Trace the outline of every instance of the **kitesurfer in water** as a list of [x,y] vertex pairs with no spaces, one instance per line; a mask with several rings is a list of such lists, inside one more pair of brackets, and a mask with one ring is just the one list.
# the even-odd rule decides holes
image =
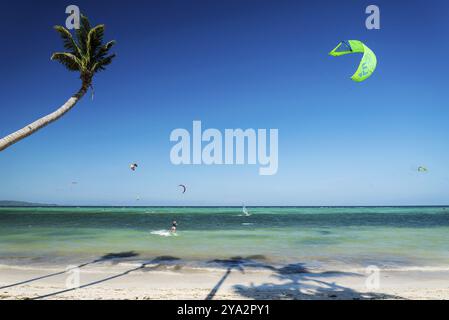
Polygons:
[[172,233],[176,233],[177,227],[177,222],[174,220],[172,223],[171,231]]

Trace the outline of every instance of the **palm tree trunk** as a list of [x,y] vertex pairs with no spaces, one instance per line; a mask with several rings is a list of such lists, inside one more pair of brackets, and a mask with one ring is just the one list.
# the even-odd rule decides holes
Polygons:
[[88,89],[90,84],[83,82],[81,89],[75,94],[63,105],[55,111],[41,118],[19,130],[1,139],[0,140],[0,152],[13,144],[14,144],[44,127],[60,118],[75,106],[78,101],[84,96]]

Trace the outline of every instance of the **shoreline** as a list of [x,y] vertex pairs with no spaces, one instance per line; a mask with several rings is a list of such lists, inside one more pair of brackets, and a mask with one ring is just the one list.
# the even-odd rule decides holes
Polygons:
[[[449,272],[449,266],[441,265],[414,265],[392,266],[383,266],[379,267],[375,265],[346,265],[342,264],[326,265],[321,265],[301,263],[272,263],[265,260],[248,262],[245,257],[240,260],[228,259],[216,259],[208,261],[185,260],[168,256],[164,256],[146,260],[139,259],[126,261],[108,260],[67,262],[67,263],[58,262],[28,263],[22,265],[15,263],[10,263],[0,260],[0,277],[1,271],[9,269],[26,271],[30,270],[39,271],[60,271],[71,266],[84,268],[89,265],[98,268],[106,268],[111,265],[117,266],[120,268],[137,268],[143,265],[150,266],[157,266],[161,270],[182,270],[188,272],[204,272],[225,270],[229,267],[240,267],[253,273],[262,272],[269,270],[273,271],[292,266],[298,266],[300,273],[309,273],[328,272],[336,270],[340,272],[364,274],[369,267],[375,267],[384,272]],[[158,263],[159,258],[164,260],[162,264]]]
[[[79,264],[79,270],[62,268],[56,265],[44,267],[30,266],[16,266],[0,265],[0,299],[16,300],[27,299],[125,299],[138,300],[153,299],[157,300],[186,299],[201,300],[216,299],[220,300],[251,299],[273,300],[284,299],[326,300],[395,299],[449,299],[449,270],[436,269],[432,270],[379,270],[379,287],[370,289],[366,285],[368,274],[359,270],[307,270],[300,263],[275,267],[261,267],[245,265],[232,260],[224,261],[220,267],[196,268],[170,262],[170,257],[160,257],[159,261],[139,265],[134,263],[112,261],[90,264]],[[73,289],[73,277],[79,272],[79,289]]]

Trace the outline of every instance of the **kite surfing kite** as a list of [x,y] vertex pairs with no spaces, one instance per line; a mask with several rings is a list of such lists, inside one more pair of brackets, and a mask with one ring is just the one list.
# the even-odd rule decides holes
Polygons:
[[417,170],[419,171],[417,172],[426,173],[428,172],[428,170],[426,167],[420,166],[419,166]]
[[134,163],[135,164],[131,164],[130,167],[131,170],[134,171],[138,168],[138,164]]
[[183,188],[183,193],[182,191],[183,195],[185,193],[187,189],[185,185],[181,184],[178,186]]
[[335,56],[335,57],[354,53],[363,53],[363,55],[359,65],[355,73],[351,77],[352,80],[356,82],[361,82],[365,80],[371,76],[376,68],[377,64],[377,60],[376,56],[370,48],[360,41],[356,40],[348,40],[340,42],[328,55]]

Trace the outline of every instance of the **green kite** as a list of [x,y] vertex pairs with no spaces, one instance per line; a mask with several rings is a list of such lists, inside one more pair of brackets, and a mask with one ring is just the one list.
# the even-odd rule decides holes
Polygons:
[[427,173],[428,171],[428,169],[427,168],[423,166],[419,166],[418,168],[418,172]]
[[328,55],[335,56],[340,56],[348,54],[357,53],[363,53],[363,56],[358,67],[357,71],[352,75],[351,79],[356,82],[361,82],[365,80],[370,77],[376,68],[377,64],[377,60],[376,56],[373,51],[360,41],[356,40],[349,40],[347,41],[343,41],[338,44],[337,47],[332,50]]

